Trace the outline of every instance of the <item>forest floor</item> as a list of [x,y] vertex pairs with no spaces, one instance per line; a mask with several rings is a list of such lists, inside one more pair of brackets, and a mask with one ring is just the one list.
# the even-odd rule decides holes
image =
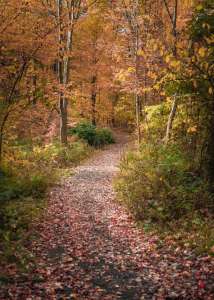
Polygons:
[[209,256],[198,256],[190,251],[170,248],[167,244],[160,246],[158,237],[144,234],[142,230],[136,227],[130,215],[116,202],[112,184],[113,179],[118,170],[117,166],[128,140],[125,134],[119,136],[117,143],[97,153],[75,170],[75,174],[53,188],[50,194],[49,204],[42,221],[35,226],[39,234],[39,238],[33,241],[31,247],[37,258],[35,271],[23,278],[14,273],[14,282],[5,286],[0,293],[0,299],[40,300],[63,299],[113,300],[120,299],[128,300],[159,299],[214,299],[214,263]]

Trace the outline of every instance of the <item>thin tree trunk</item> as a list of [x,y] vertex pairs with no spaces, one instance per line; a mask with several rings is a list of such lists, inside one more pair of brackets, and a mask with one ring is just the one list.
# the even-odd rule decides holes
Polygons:
[[[175,58],[177,57],[177,23],[178,5],[178,0],[174,0],[174,9],[173,14],[171,14],[167,1],[168,0],[163,0],[165,6],[171,22],[172,26],[172,34],[174,38],[174,43],[172,51]],[[166,145],[169,141],[170,140],[170,136],[173,124],[177,110],[178,104],[178,99],[175,95],[172,105],[171,111],[168,119],[166,131],[164,140]]]
[[60,121],[60,140],[62,144],[67,144],[67,100],[66,100],[64,95],[64,91],[61,90],[64,83],[65,77],[65,72],[63,54],[63,30],[62,17],[63,1],[61,0],[57,0],[57,14],[59,26],[58,40],[59,42],[59,48],[58,69],[58,81],[60,86],[59,101]]
[[205,175],[207,179],[209,184],[209,188],[211,192],[214,192],[214,104],[213,102],[209,108],[209,114],[210,116],[208,128],[207,128],[209,133],[207,141],[207,150],[206,154],[205,171],[206,174]]
[[137,135],[138,143],[140,146],[141,141],[141,137],[140,122],[140,96],[136,93],[135,97],[136,113],[136,119]]
[[174,119],[176,114],[178,103],[178,99],[175,95],[173,102],[169,117],[168,119],[166,132],[164,140],[166,145],[167,143],[168,145],[168,141],[169,143],[172,128]]
[[91,110],[92,116],[92,124],[96,126],[96,97],[97,99],[96,86],[97,78],[98,77],[94,76],[93,75],[91,83],[92,85],[91,100],[91,106],[92,112]]
[[92,96],[91,100],[92,98],[92,124],[96,126],[96,93],[93,93]]
[[4,134],[5,126],[7,122],[10,112],[9,109],[5,114],[1,123],[0,130],[0,171],[2,170],[2,166],[3,154],[3,148]]
[[4,134],[0,133],[0,173],[2,170],[2,162],[3,148],[3,135]]
[[116,127],[115,112],[115,107],[119,99],[119,95],[120,94],[116,93],[113,95],[112,106],[112,110],[111,123],[113,128]]
[[[136,19],[135,22],[135,44],[136,42],[135,49],[135,73],[135,90],[136,88],[135,94],[135,98],[136,114],[136,118],[137,136],[139,146],[141,142],[141,138],[140,121],[141,112],[142,107],[140,102],[141,102],[140,96],[138,94],[138,89],[139,71],[139,57],[138,53],[139,49],[139,27]],[[135,15],[137,15],[138,6],[139,6],[138,0],[136,2]]]

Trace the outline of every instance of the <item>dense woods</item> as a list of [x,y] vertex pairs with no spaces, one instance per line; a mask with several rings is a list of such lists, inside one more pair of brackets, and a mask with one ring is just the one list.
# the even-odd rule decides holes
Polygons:
[[117,130],[128,133],[131,142],[121,160],[118,174],[114,181],[117,201],[127,209],[139,227],[149,234],[157,233],[160,239],[190,249],[199,254],[214,255],[213,215],[214,211],[214,5],[212,0],[76,0],[22,0],[0,0],[0,250],[1,270],[14,263],[24,269],[31,258],[28,248],[32,224],[40,219],[48,205],[46,193],[49,188],[72,173],[72,168],[104,146],[117,143]]

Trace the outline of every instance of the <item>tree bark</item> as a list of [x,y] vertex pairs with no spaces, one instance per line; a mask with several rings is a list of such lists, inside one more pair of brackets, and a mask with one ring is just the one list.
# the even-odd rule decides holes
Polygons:
[[3,142],[3,135],[4,134],[0,133],[0,173],[2,169],[2,160],[3,148],[2,150]]
[[95,76],[93,76],[91,82],[92,86],[91,99],[91,109],[92,117],[91,115],[92,121],[92,123],[95,127],[96,125],[96,97],[97,99],[96,87],[97,77]]
[[209,109],[208,117],[209,116],[211,117],[207,119],[210,121],[207,127],[208,134],[207,145],[206,157],[205,168],[205,177],[206,177],[209,184],[210,191],[213,192],[214,192],[214,103],[212,103]]
[[171,132],[173,124],[174,119],[176,114],[178,103],[178,99],[175,95],[173,102],[170,113],[168,120],[166,132],[164,140],[166,145],[167,145],[170,139]]
[[137,135],[138,143],[140,146],[141,141],[141,137],[140,122],[140,97],[137,93],[135,96],[136,113],[136,119]]
[[63,144],[67,144],[67,100],[64,95],[64,91],[62,91],[63,84],[66,84],[67,82],[68,63],[67,58],[64,61],[63,52],[63,26],[62,21],[63,23],[62,17],[63,1],[61,0],[57,0],[57,14],[59,26],[58,40],[59,44],[59,48],[58,69],[58,81],[60,86],[59,99],[60,122],[60,142]]
[[139,26],[138,22],[139,10],[139,0],[134,0],[132,5],[131,6],[131,12],[128,11],[125,1],[123,1],[124,6],[126,11],[126,17],[129,23],[130,29],[131,29],[133,46],[132,47],[133,55],[135,70],[134,94],[135,102],[135,115],[136,127],[138,144],[140,144],[141,140],[140,119],[140,108],[141,110],[140,103],[140,98],[138,94],[139,78],[139,55],[138,53],[140,49],[140,45]]
[[[140,47],[139,46],[139,26],[137,20],[133,20],[135,21],[135,29],[134,27],[135,35],[135,90],[136,88],[135,94],[135,98],[136,114],[136,118],[137,136],[139,146],[141,142],[140,118],[142,107],[141,103],[141,99],[139,95],[138,94],[138,90],[139,72],[139,57],[138,52]],[[136,0],[135,6],[136,4],[134,15],[135,15],[135,19],[138,14],[139,4],[138,0]]]
[[[174,6],[173,15],[170,11],[169,4],[168,6],[167,0],[163,0],[165,6],[171,22],[172,26],[172,34],[174,38],[174,43],[172,51],[175,58],[177,57],[177,23],[178,5],[178,0],[174,0]],[[176,96],[175,95],[174,102],[173,100],[171,111],[168,119],[166,131],[164,140],[166,145],[169,141],[174,119],[175,117],[178,105],[178,100]]]

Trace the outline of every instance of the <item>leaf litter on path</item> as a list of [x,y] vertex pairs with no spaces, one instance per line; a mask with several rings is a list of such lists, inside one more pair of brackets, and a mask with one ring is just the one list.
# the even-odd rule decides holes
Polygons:
[[130,215],[116,202],[112,184],[112,180],[116,173],[120,157],[126,144],[126,137],[122,136],[117,144],[107,148],[76,169],[75,175],[67,179],[50,192],[49,204],[43,220],[41,224],[37,224],[36,229],[41,236],[32,242],[31,248],[37,258],[35,270],[23,281],[19,279],[19,274],[15,275],[13,284],[8,283],[0,289],[0,299],[41,300],[63,299],[96,300],[113,300],[119,299],[123,300],[164,299],[214,299],[214,263],[211,257],[199,257],[185,250],[174,251],[167,245],[158,248],[158,237],[145,235],[142,230],[136,227]]

